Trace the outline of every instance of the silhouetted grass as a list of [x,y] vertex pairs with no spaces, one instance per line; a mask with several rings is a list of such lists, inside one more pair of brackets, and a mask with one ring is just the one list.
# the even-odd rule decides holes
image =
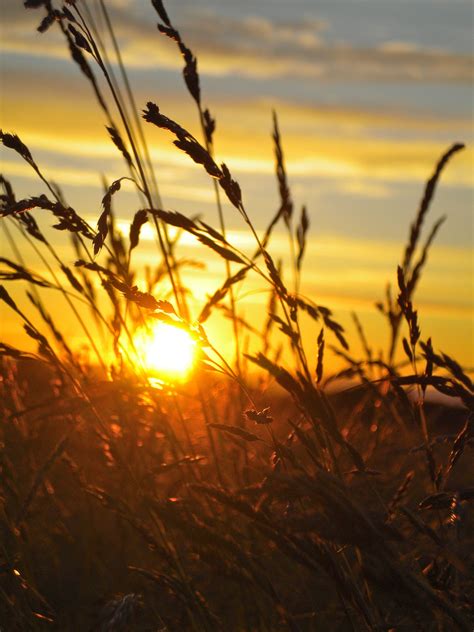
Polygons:
[[[352,357],[347,334],[329,309],[300,295],[300,276],[309,224],[306,208],[296,221],[277,116],[272,124],[280,205],[263,236],[258,235],[230,166],[217,162],[213,147],[215,121],[203,102],[196,59],[159,0],[153,0],[162,34],[175,40],[183,59],[185,84],[198,109],[202,140],[148,102],[142,119],[169,132],[177,148],[206,171],[214,183],[219,226],[164,209],[140,118],[104,2],[97,3],[114,46],[108,52],[87,3],[77,1],[56,9],[50,1],[29,0],[25,6],[45,10],[40,32],[56,25],[64,35],[72,57],[90,83],[106,119],[108,134],[123,158],[127,175],[105,186],[97,228],[88,225],[44,175],[25,143],[14,134],[0,132],[3,144],[20,155],[44,183],[46,194],[18,201],[10,183],[2,176],[2,225],[17,260],[1,259],[0,278],[26,286],[32,314],[22,311],[4,285],[0,299],[21,321],[37,352],[23,352],[6,343],[0,343],[1,478],[0,625],[6,630],[220,630],[240,632],[356,630],[471,630],[473,621],[472,502],[474,495],[468,454],[472,449],[473,384],[458,362],[423,338],[414,301],[416,288],[441,219],[420,246],[421,233],[441,171],[462,145],[453,145],[440,159],[422,197],[397,274],[397,298],[390,291],[378,308],[386,317],[391,338],[386,353],[376,358],[358,317],[353,315],[365,358]],[[134,332],[158,320],[186,329],[200,349],[192,380],[173,385],[151,379],[134,344]],[[169,227],[189,233],[223,261],[221,284],[196,315],[190,314],[178,243]],[[46,288],[61,293],[91,349],[91,362],[85,361],[62,335],[59,318],[48,310],[41,292]],[[247,323],[237,309],[233,291],[256,274],[270,292],[267,312],[261,323]],[[133,258],[144,223],[153,223],[161,262],[147,273],[147,291],[138,290]],[[117,229],[112,204],[126,178],[136,187],[138,203],[127,240]],[[252,257],[228,240],[222,209],[223,196],[241,216],[256,242]],[[217,308],[231,318],[235,358],[225,358],[206,331],[206,321]],[[55,228],[68,232],[77,265],[67,267],[41,229],[45,214],[54,216]],[[272,231],[280,222],[287,231],[293,270],[291,287],[271,252]],[[310,362],[301,334],[302,317],[317,322],[316,359]],[[25,240],[34,248],[46,277],[29,268],[21,256]],[[334,376],[327,373],[325,358],[328,348],[344,359],[345,368]],[[248,354],[243,340],[249,331],[260,341],[260,350]],[[444,395],[448,404],[426,402],[427,391]],[[259,380],[249,378],[249,363],[259,368]],[[93,73],[101,73],[108,90],[103,90]],[[400,362],[396,353],[400,345],[407,360]],[[282,355],[282,340],[290,353]]]

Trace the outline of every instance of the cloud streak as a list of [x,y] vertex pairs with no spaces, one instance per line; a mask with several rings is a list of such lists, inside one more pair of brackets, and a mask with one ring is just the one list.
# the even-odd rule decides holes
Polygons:
[[[411,42],[389,40],[377,46],[368,47],[330,39],[327,32],[327,22],[314,19],[305,19],[278,21],[254,16],[235,18],[207,10],[185,12],[178,21],[183,36],[198,57],[202,74],[237,75],[261,79],[281,77],[331,81],[404,82],[441,82],[469,84],[474,76],[472,56],[421,46]],[[183,65],[174,45],[158,34],[155,28],[156,18],[150,10],[149,16],[137,19],[130,8],[116,6],[112,8],[113,20],[126,62],[130,65],[142,68],[157,67],[174,69]],[[4,34],[2,44],[4,51],[26,53],[30,55],[63,57],[67,55],[66,46],[62,45],[56,34],[49,33],[41,39],[33,32],[35,21],[29,13],[8,5],[4,15]]]

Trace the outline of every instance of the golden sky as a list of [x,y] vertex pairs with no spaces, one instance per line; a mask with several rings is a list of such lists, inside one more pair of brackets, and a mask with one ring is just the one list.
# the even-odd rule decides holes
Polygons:
[[[416,298],[424,337],[433,336],[435,346],[474,366],[472,317],[473,157],[471,3],[458,0],[446,3],[435,0],[393,3],[370,0],[314,3],[302,0],[293,3],[199,0],[168,4],[171,16],[198,58],[205,103],[217,119],[216,151],[241,184],[248,213],[261,231],[279,207],[271,135],[271,109],[278,111],[289,178],[298,216],[301,205],[307,204],[311,225],[302,292],[332,309],[353,335],[350,312],[356,310],[378,349],[386,345],[387,331],[373,304],[382,298],[387,281],[395,285],[397,265],[426,180],[443,151],[457,140],[467,143],[467,149],[455,157],[444,173],[427,225],[446,213],[447,219],[434,245]],[[41,12],[23,10],[20,2],[7,4],[2,27],[1,128],[19,134],[48,176],[62,186],[69,202],[94,225],[100,213],[103,175],[109,182],[126,174],[124,164],[108,137],[101,114],[88,84],[68,57],[67,49],[55,28],[42,36],[35,31]],[[196,112],[184,88],[180,72],[182,62],[173,43],[156,32],[156,15],[146,1],[118,0],[108,3],[140,109],[150,100],[159,104],[162,111],[199,136]],[[146,131],[165,207],[191,215],[199,213],[210,223],[217,224],[212,185],[200,169],[172,145],[170,135],[147,126]],[[190,272],[196,307],[223,282],[222,263],[191,241],[184,242],[182,251],[206,263],[206,270]],[[2,172],[11,180],[19,198],[45,192],[34,173],[14,153],[1,150]],[[267,298],[253,282],[241,291],[239,306],[251,321],[257,319]],[[126,188],[117,195],[116,207],[124,232],[139,205],[132,191]],[[230,237],[249,251],[254,248],[238,215],[231,207],[224,208]],[[1,339],[27,344],[19,326],[2,307]],[[134,260],[137,265],[154,264],[156,249],[146,230]],[[287,258],[287,239],[278,231],[272,244],[274,259]],[[70,264],[75,255],[57,234],[57,247]],[[42,266],[26,248],[24,257],[41,274]],[[66,334],[74,337],[75,325],[67,321],[62,324]],[[11,256],[7,242],[1,234],[2,256]],[[306,334],[310,344],[318,333],[308,324]],[[51,305],[59,307],[59,301],[51,296]],[[20,289],[14,294],[23,302]]]

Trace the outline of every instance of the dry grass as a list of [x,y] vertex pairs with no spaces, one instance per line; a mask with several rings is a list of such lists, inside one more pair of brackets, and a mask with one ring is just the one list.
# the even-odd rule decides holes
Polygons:
[[[184,81],[198,109],[202,141],[148,102],[142,119],[170,132],[177,148],[205,170],[213,180],[220,227],[163,208],[142,124],[117,47],[115,67],[110,65],[86,1],[55,9],[50,1],[27,1],[25,5],[46,10],[40,29],[61,28],[73,58],[91,84],[139,201],[127,241],[117,230],[112,204],[125,178],[106,186],[96,229],[88,225],[44,175],[26,145],[15,135],[1,132],[2,144],[21,155],[44,183],[46,194],[18,201],[8,180],[3,178],[1,221],[17,260],[2,259],[1,279],[25,286],[33,316],[20,309],[5,286],[1,286],[0,300],[20,318],[38,350],[30,354],[0,343],[1,479],[0,619],[7,630],[179,630],[245,632],[355,630],[472,630],[473,477],[468,465],[472,444],[473,384],[461,365],[423,338],[414,304],[415,291],[440,220],[420,246],[422,231],[441,171],[462,145],[453,145],[440,159],[422,197],[398,271],[396,299],[389,290],[379,309],[386,317],[391,339],[385,355],[376,358],[359,320],[353,317],[366,357],[353,358],[345,332],[328,309],[300,296],[300,275],[309,223],[305,208],[296,221],[276,114],[273,133],[280,206],[264,234],[259,237],[230,168],[215,159],[213,145],[215,122],[203,105],[196,60],[160,1],[153,0],[162,34],[175,40],[184,60]],[[133,349],[134,330],[157,319],[187,329],[202,350],[191,382],[175,386],[151,383]],[[170,226],[191,234],[224,261],[222,283],[193,319],[183,284],[179,242],[171,238]],[[254,327],[237,312],[234,289],[256,274],[269,288],[268,313],[257,353],[247,354],[243,339]],[[85,362],[70,346],[42,298],[45,287],[61,292],[90,345],[92,362]],[[149,270],[147,292],[138,290],[132,252],[140,246],[140,230],[147,221],[154,224],[161,260],[156,270]],[[232,320],[236,358],[227,360],[206,336],[206,320],[218,308]],[[221,199],[225,198],[241,216],[256,241],[253,256],[243,253],[227,239]],[[40,227],[51,213],[57,229],[69,233],[77,262],[74,270],[65,265]],[[279,222],[288,233],[293,268],[291,289],[271,252],[272,231]],[[303,317],[317,322],[317,361],[310,364],[300,331]],[[33,245],[48,277],[27,268],[21,256],[23,239]],[[343,358],[347,366],[339,375],[326,375],[325,355],[329,347]],[[351,386],[331,395],[328,386],[341,377]],[[425,395],[438,391],[449,399],[449,404],[433,404]],[[250,362],[261,370],[258,381],[248,379]],[[115,43],[105,4],[97,2]],[[282,364],[282,340],[294,362]],[[104,361],[104,347],[115,353],[113,362]],[[103,76],[108,90],[101,89],[96,73]],[[396,362],[399,346],[407,360]]]

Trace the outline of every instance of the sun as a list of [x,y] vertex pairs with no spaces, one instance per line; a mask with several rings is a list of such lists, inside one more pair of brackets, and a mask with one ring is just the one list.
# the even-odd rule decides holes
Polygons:
[[196,343],[185,329],[161,322],[157,322],[146,328],[140,328],[134,335],[134,346],[142,364],[146,370],[168,379],[183,379],[188,375],[193,366],[196,353]]

